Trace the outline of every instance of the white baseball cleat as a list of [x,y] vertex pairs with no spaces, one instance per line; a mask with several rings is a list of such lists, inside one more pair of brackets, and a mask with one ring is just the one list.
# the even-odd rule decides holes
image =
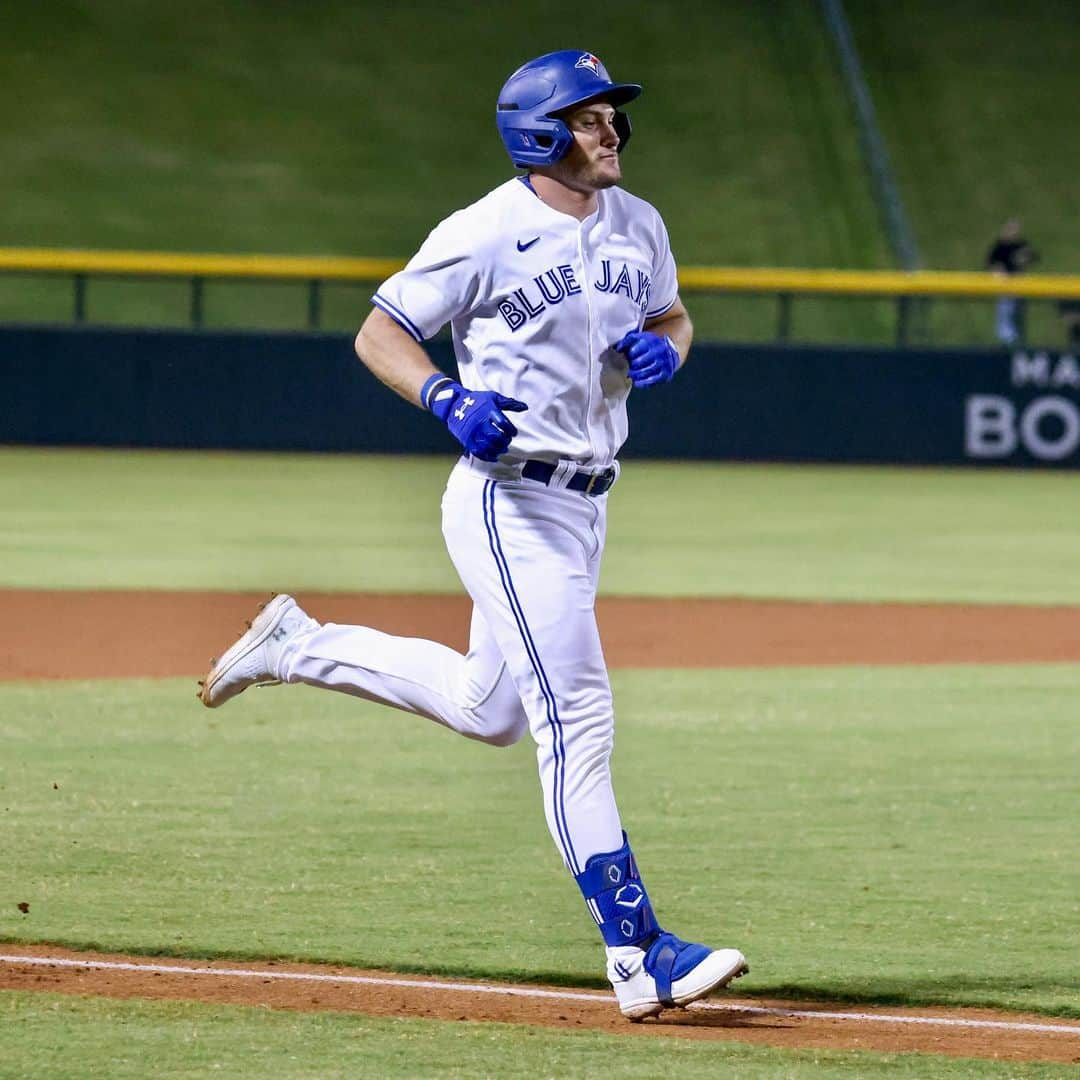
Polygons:
[[262,605],[246,632],[215,662],[199,686],[198,697],[208,707],[217,707],[254,685],[273,685],[279,683],[278,664],[284,644],[299,631],[316,628],[319,624],[304,612],[290,595],[278,594]]
[[623,1015],[635,1022],[658,1014],[665,1008],[684,1007],[748,972],[749,967],[742,953],[734,949],[711,950],[704,946],[683,942],[672,934],[662,933],[646,950],[630,946],[608,948],[607,972]]

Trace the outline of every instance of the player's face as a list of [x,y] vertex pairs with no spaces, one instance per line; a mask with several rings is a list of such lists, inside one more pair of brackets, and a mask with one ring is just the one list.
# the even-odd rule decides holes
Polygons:
[[578,190],[596,191],[616,185],[622,177],[618,151],[619,137],[613,125],[616,110],[609,104],[601,102],[580,106],[564,116],[564,120],[574,137],[574,142],[567,154],[558,164],[561,168],[558,179]]

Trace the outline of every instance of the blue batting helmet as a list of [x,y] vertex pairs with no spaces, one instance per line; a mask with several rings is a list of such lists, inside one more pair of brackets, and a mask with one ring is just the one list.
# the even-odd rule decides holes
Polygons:
[[[554,164],[566,154],[573,142],[573,136],[564,122],[555,114],[570,107],[595,99],[601,99],[617,107],[637,97],[643,89],[639,84],[614,84],[600,60],[591,53],[564,49],[527,62],[509,77],[499,94],[496,119],[499,132],[513,163],[523,167]],[[629,118],[617,110],[614,124],[620,139],[619,150],[629,141],[631,131]]]

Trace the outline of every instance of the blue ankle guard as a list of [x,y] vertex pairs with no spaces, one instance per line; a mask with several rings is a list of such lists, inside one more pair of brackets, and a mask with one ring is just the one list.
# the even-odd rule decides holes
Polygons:
[[690,972],[707,958],[713,952],[706,946],[683,942],[671,933],[662,933],[649,948],[644,960],[644,968],[655,980],[658,1000],[667,1008],[673,1008],[672,983]]
[[592,915],[597,922],[606,945],[611,946],[641,945],[661,932],[624,832],[622,848],[614,852],[597,854],[590,857],[583,872],[575,876]]

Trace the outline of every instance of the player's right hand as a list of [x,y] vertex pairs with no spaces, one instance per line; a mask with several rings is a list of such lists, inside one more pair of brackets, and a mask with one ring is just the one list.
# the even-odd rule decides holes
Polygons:
[[505,414],[506,411],[521,412],[529,408],[525,403],[495,392],[467,390],[446,376],[432,376],[421,392],[421,400],[431,412],[442,420],[468,453],[485,461],[493,462],[508,449],[511,441],[518,433],[517,429]]
[[628,358],[628,376],[635,387],[647,387],[661,383],[671,382],[681,363],[678,351],[670,337],[658,335],[648,331],[630,331],[613,347]]

